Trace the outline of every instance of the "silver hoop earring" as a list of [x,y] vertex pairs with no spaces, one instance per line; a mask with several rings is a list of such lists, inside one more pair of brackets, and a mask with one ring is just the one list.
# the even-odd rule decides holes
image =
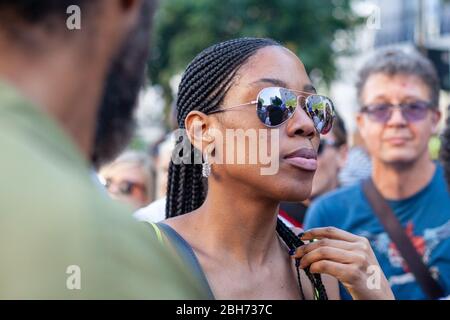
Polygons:
[[203,177],[208,178],[210,176],[211,172],[211,165],[208,161],[208,157],[207,152],[205,152],[204,157],[204,162],[202,164],[202,173]]

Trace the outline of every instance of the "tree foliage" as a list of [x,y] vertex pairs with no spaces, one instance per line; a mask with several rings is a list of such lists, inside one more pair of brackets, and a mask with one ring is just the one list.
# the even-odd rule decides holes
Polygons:
[[268,37],[277,40],[300,56],[308,71],[319,69],[326,84],[333,78],[335,71],[333,46],[336,30],[348,30],[360,21],[353,13],[350,6],[350,0],[220,0],[160,0],[160,6],[157,12],[155,20],[156,25],[152,48],[153,52],[152,59],[149,64],[150,75],[153,82],[160,84],[167,89],[169,80],[173,75],[182,72],[190,61],[203,49],[215,43],[228,39],[245,36],[258,37]]

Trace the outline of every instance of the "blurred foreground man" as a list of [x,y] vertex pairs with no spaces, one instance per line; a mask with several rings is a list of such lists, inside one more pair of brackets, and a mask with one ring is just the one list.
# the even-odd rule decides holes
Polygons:
[[[373,189],[380,195],[373,203],[387,205],[379,211],[370,202],[366,187],[368,181],[328,194],[314,202],[306,218],[305,228],[324,226],[334,226],[368,238],[387,277],[397,299],[437,299],[450,293],[450,197],[447,190],[442,166],[432,161],[428,149],[429,138],[437,132],[437,125],[441,115],[438,109],[439,101],[439,84],[436,72],[430,62],[418,53],[389,48],[378,52],[368,61],[360,72],[357,87],[361,108],[357,118],[358,127],[368,149],[373,165],[371,178]],[[393,214],[386,220],[389,210]],[[402,237],[402,241],[393,240]],[[342,297],[349,296],[342,292]]]
[[[192,299],[202,297],[195,284],[173,260],[164,253],[147,226],[138,224],[125,209],[116,206],[93,180],[90,167],[112,159],[127,142],[133,127],[131,117],[135,99],[144,77],[153,4],[146,0],[14,0],[0,0],[0,261],[0,299],[88,299],[92,298],[157,299]],[[76,21],[69,21],[72,14],[81,14],[81,29],[72,28]]]

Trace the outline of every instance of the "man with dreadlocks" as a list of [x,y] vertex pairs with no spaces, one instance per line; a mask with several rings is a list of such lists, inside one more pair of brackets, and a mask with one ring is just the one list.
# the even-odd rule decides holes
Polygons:
[[[331,129],[333,109],[331,101],[323,96],[316,95],[303,65],[296,55],[271,39],[243,38],[220,43],[204,50],[189,64],[180,84],[177,102],[179,127],[186,133],[178,139],[169,169],[166,215],[169,219],[152,227],[161,232],[192,268],[193,272],[209,291],[213,299],[339,299],[337,279],[344,284],[355,299],[389,299],[393,297],[384,275],[380,272],[377,287],[367,286],[370,275],[366,272],[369,266],[378,267],[378,263],[366,239],[332,228],[310,230],[299,237],[276,218],[280,201],[301,201],[309,196],[316,167],[320,133],[324,134]],[[227,140],[222,146],[219,136],[224,137],[226,130],[264,131],[270,136],[274,161],[280,161],[276,174],[262,175],[263,164],[209,163],[213,159],[225,159],[224,151],[235,141]],[[245,159],[249,159],[250,152],[245,148]],[[312,239],[323,239],[307,244],[303,243]],[[313,109],[318,121],[312,122]],[[279,144],[279,153],[274,152],[275,144]],[[233,150],[231,156],[235,157],[239,154]],[[234,150],[243,150],[239,144]]]

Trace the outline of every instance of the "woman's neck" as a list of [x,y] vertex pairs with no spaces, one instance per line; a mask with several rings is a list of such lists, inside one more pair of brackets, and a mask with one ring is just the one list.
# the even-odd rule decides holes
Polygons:
[[194,214],[198,230],[201,230],[203,242],[203,249],[209,251],[220,250],[222,255],[227,255],[234,260],[238,259],[251,265],[261,265],[267,260],[269,252],[274,248],[280,247],[276,233],[276,228],[278,208],[278,202],[260,198],[252,192],[240,189],[236,192],[230,192],[228,187],[213,183],[209,185],[208,195],[204,203]]

